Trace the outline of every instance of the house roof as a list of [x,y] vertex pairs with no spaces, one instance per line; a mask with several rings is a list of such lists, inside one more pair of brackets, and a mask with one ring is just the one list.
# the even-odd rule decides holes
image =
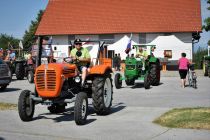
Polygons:
[[201,11],[200,0],[49,0],[47,7],[39,25],[36,32],[36,35],[54,35],[77,34],[99,34],[122,33],[137,33],[141,32],[145,33],[164,32],[192,32],[201,31]]

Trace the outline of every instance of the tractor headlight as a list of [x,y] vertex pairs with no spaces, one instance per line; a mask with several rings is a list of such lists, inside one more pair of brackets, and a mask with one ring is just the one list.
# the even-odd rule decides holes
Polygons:
[[75,78],[75,82],[78,83],[81,81],[80,77],[78,76],[76,77]]

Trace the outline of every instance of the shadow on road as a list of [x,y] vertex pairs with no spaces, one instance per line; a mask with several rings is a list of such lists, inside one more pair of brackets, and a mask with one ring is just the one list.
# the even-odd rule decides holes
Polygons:
[[0,137],[0,140],[6,140],[4,138]]
[[20,88],[7,88],[3,91],[0,91],[0,93],[9,92],[11,92],[21,90]]
[[[57,114],[49,113],[45,113],[41,114],[38,116],[33,118],[33,121],[41,119],[47,119],[54,120],[54,122],[59,122],[70,121],[74,121],[74,116],[73,107],[69,108],[67,108],[65,112],[61,113],[55,113]],[[91,116],[90,111],[88,113],[86,125],[91,123],[95,121],[97,119],[88,119],[88,117],[90,114]],[[53,118],[51,117],[52,115],[56,115],[57,116]],[[90,107],[88,108],[90,109]]]

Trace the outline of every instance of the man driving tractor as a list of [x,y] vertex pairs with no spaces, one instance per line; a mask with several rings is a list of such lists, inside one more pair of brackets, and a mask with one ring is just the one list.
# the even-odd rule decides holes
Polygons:
[[139,46],[139,50],[137,50],[136,54],[136,58],[141,58],[143,63],[142,71],[143,70],[145,69],[145,61],[148,57],[148,55],[146,51],[144,49],[143,51],[143,46]]
[[76,39],[74,42],[75,47],[72,51],[71,49],[70,56],[71,56],[73,60],[79,61],[78,68],[78,70],[82,72],[82,79],[81,86],[83,86],[88,72],[88,68],[91,61],[91,58],[89,53],[87,49],[82,47],[82,41],[80,39]]

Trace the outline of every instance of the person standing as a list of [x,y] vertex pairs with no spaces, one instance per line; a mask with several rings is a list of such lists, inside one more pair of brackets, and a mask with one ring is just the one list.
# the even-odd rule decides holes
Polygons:
[[120,53],[118,53],[118,57],[117,66],[117,70],[120,71],[121,62],[121,58]]
[[186,84],[186,77],[188,69],[188,65],[191,63],[189,61],[186,57],[186,53],[181,53],[181,57],[178,61],[179,72],[181,80],[181,87],[185,88]]
[[115,56],[113,58],[113,66],[116,72],[117,70],[118,58],[117,54],[115,54]]

